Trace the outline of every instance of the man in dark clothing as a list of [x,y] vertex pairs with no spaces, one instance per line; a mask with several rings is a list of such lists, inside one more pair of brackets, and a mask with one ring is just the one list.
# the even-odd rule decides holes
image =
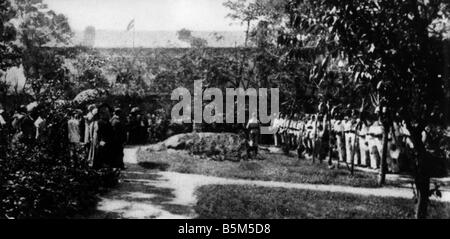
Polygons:
[[111,166],[113,147],[113,129],[110,122],[111,116],[111,108],[107,104],[103,104],[98,108],[99,118],[97,122],[97,126],[95,130],[98,144],[94,159],[93,165],[94,169],[98,169]]
[[146,118],[143,114],[138,114],[137,118],[138,120],[138,140],[138,144],[142,145],[146,143],[148,138],[148,121]]
[[132,109],[128,118],[127,126],[128,134],[128,140],[129,144],[134,145],[138,144],[139,142],[139,127],[140,123],[138,117],[138,113],[139,109],[136,107]]
[[112,146],[112,153],[113,159],[112,157],[111,167],[116,168],[124,169],[125,168],[123,160],[124,154],[123,149],[124,151],[124,146],[126,142],[126,130],[122,120],[122,112],[120,108],[116,108],[114,111],[114,114],[111,120],[111,124],[113,132],[113,138],[111,146]]
[[36,133],[34,124],[34,120],[31,117],[27,112],[27,110],[25,106],[21,106],[18,111],[14,114],[13,119],[12,125],[15,131],[15,133],[13,141],[28,144],[32,142],[35,137],[35,133]]
[[4,111],[2,108],[1,103],[0,105],[0,158],[2,158],[6,157],[6,151],[8,138],[7,129],[7,123],[4,117]]

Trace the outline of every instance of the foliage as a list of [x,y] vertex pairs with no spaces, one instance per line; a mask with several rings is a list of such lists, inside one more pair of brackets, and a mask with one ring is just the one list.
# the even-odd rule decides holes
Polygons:
[[0,79],[2,75],[1,71],[6,71],[9,67],[14,66],[18,64],[19,56],[19,50],[16,44],[13,43],[16,38],[16,30],[14,26],[8,21],[13,18],[15,13],[11,6],[10,1],[2,1],[0,4],[0,55],[2,56],[0,60]]
[[[45,118],[46,126],[41,131],[38,139],[14,139],[5,132],[15,133],[12,129],[2,130],[2,137],[6,137],[6,141],[2,141],[2,152],[0,160],[0,218],[28,218],[71,217],[78,213],[83,212],[95,205],[98,199],[97,194],[104,188],[112,186],[117,180],[117,173],[107,170],[98,172],[91,169],[86,161],[86,149],[81,146],[74,148],[69,145],[67,135],[67,121],[71,112],[69,105],[61,105],[59,100],[70,98],[75,93],[67,62],[67,58],[73,58],[80,52],[75,48],[61,48],[69,44],[72,34],[66,17],[49,10],[41,0],[17,0],[13,2],[14,13],[9,6],[10,1],[2,1],[0,5],[1,20],[0,49],[2,54],[1,67],[6,68],[14,65],[16,60],[20,56],[13,56],[13,52],[19,47],[21,51],[20,59],[24,69],[29,91],[34,100],[39,102],[38,107],[33,114]],[[8,98],[7,110],[18,108],[16,103],[24,101],[30,96],[26,94]],[[89,68],[81,76],[88,80],[98,75],[97,71]],[[14,25],[17,31],[17,47],[11,43],[15,36]]]
[[198,48],[207,47],[208,42],[205,39],[198,37],[193,36],[191,31],[187,29],[181,29],[181,30],[177,32],[178,39],[185,42],[189,43],[193,48]]
[[31,90],[31,94],[38,100],[49,98],[54,100],[67,98],[72,89],[72,83],[70,79],[70,73],[66,64],[66,54],[70,54],[70,51],[61,50],[49,48],[32,48],[27,50],[27,53],[22,58],[23,63],[27,80],[27,89]]
[[444,123],[444,116],[446,101],[444,97],[445,81],[449,66],[442,50],[447,43],[444,38],[446,29],[437,25],[448,19],[449,11],[448,1],[423,1],[419,0],[409,1],[390,1],[380,0],[363,2],[351,0],[344,1],[324,0],[311,1],[293,0],[290,3],[290,17],[293,28],[311,35],[322,36],[326,46],[331,44],[336,51],[345,54],[355,83],[355,88],[363,89],[363,100],[372,94],[378,95],[379,99],[376,106],[379,110],[380,116],[386,128],[392,120],[404,121],[411,134],[411,139],[414,145],[416,164],[416,169],[414,173],[420,197],[418,203],[417,217],[425,218],[429,192],[429,179],[432,174],[432,152],[427,151],[421,137],[426,126]]
[[107,170],[98,172],[91,169],[86,162],[86,149],[80,146],[71,154],[67,138],[66,126],[70,110],[66,107],[57,107],[55,103],[41,102],[40,111],[48,113],[46,118],[47,126],[43,131],[39,140],[31,142],[16,142],[9,144],[5,156],[0,159],[0,182],[2,194],[0,194],[0,218],[67,218],[86,211],[96,205],[98,193],[104,188],[111,187],[117,178],[116,173]]
[[148,72],[146,68],[147,66],[145,61],[142,61],[140,55],[139,57],[139,52],[131,52],[130,55],[121,55],[115,56],[111,59],[107,59],[106,75],[107,74],[113,75],[113,80],[112,85],[111,94],[118,95],[135,95],[144,96],[150,91],[149,84],[149,75],[147,75]]
[[41,47],[45,46],[50,47],[57,47],[64,46],[70,43],[73,33],[70,28],[68,21],[65,15],[59,14],[48,8],[47,4],[44,3],[43,0],[15,0],[14,2],[16,10],[16,15],[13,21],[18,29],[20,43],[21,41],[22,48],[29,49],[35,47]]
[[68,71],[62,67],[64,63],[63,54],[56,54],[48,49],[51,47],[60,47],[69,45],[73,33],[70,28],[68,20],[64,15],[56,13],[48,8],[49,7],[40,0],[14,0],[16,14],[12,20],[17,29],[19,46],[22,50],[22,60],[25,76],[27,80],[26,84],[31,88],[32,92],[36,98],[48,97],[47,92],[49,91],[48,87],[56,86],[60,85],[60,88],[67,88],[67,85],[59,81],[66,77],[64,76]]
[[[170,97],[171,92],[179,87],[184,87],[193,90],[193,86],[194,80],[203,80],[204,87],[216,87],[222,89],[229,87],[233,88],[241,86],[241,80],[238,74],[240,64],[239,59],[239,49],[190,48],[188,49],[137,49],[133,51],[122,49],[97,50],[93,54],[105,60],[105,76],[111,80],[111,95],[136,95],[141,96],[156,95],[160,96],[163,101],[168,100],[164,105],[171,106]],[[252,50],[246,50],[251,54]],[[250,59],[247,65],[251,65]],[[247,74],[251,76],[251,70]]]
[[106,67],[106,60],[102,57],[98,55],[87,52],[86,53],[82,53],[78,54],[74,63],[74,67],[77,71],[73,73],[75,78],[74,80],[75,86],[74,86],[77,92],[80,92],[84,90],[100,88],[103,89],[108,89],[110,86],[110,84],[106,78],[103,68]]

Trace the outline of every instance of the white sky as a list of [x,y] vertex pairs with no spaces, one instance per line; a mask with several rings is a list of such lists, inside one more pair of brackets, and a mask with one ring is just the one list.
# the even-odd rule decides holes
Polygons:
[[86,26],[93,25],[96,29],[109,30],[125,30],[131,19],[135,18],[135,23],[136,31],[149,30],[162,30],[175,31],[184,28],[199,31],[203,30],[208,31],[242,31],[243,27],[238,23],[224,17],[228,14],[228,9],[221,4],[226,0],[43,0],[50,6],[48,7],[59,13],[65,14],[69,19],[71,26],[74,30],[83,30]]

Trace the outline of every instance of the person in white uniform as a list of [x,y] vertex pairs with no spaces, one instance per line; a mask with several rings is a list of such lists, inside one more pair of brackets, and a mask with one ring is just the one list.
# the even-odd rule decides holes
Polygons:
[[353,150],[355,139],[355,135],[353,131],[353,124],[352,120],[348,117],[345,117],[344,122],[345,141],[346,157],[346,162],[350,164],[352,163],[353,155]]
[[272,122],[272,129],[274,140],[274,144],[277,148],[279,145],[279,135],[280,119],[281,115],[280,113],[276,115],[275,116]]
[[382,148],[383,128],[380,122],[378,120],[373,122],[369,128],[369,138],[370,160],[370,164],[371,168],[375,169],[379,168],[382,152]]
[[369,123],[365,117],[364,117],[360,120],[362,120],[360,128],[357,134],[358,134],[359,145],[361,164],[364,167],[369,166],[370,154],[368,139],[369,125]]

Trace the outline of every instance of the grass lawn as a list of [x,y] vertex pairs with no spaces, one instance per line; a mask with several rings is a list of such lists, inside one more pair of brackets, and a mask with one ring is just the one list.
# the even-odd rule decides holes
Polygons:
[[[324,219],[342,219],[346,218],[357,219],[413,219],[414,215],[414,201],[409,199],[371,197],[340,193],[322,192],[303,190],[230,185],[213,185],[201,187],[197,190],[198,202],[195,209],[201,219],[207,219]],[[450,203],[440,203],[432,201],[429,210],[429,218],[450,218]]]
[[355,176],[351,176],[349,171],[345,168],[337,169],[329,169],[327,163],[320,164],[317,162],[313,164],[310,160],[299,160],[294,157],[290,157],[280,154],[272,154],[265,152],[261,152],[260,156],[260,160],[235,162],[227,161],[216,161],[195,156],[190,155],[182,151],[168,150],[170,151],[156,152],[151,153],[144,151],[138,153],[138,161],[141,166],[182,173],[207,175],[212,176],[253,180],[274,181],[301,183],[335,185],[346,185],[356,187],[367,187],[372,188],[377,187],[377,175],[372,173],[360,172],[355,172]]

